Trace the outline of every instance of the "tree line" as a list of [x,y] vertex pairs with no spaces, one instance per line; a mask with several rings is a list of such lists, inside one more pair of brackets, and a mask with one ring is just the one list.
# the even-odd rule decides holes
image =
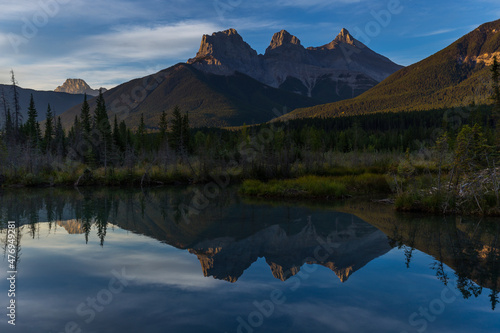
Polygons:
[[[0,175],[10,173],[13,177],[27,173],[35,174],[53,172],[76,165],[84,165],[90,169],[104,168],[106,172],[115,168],[133,168],[138,165],[158,166],[162,168],[180,165],[202,179],[213,169],[221,168],[232,160],[251,171],[247,175],[267,178],[292,176],[290,166],[294,164],[306,165],[306,170],[313,172],[317,165],[326,164],[325,154],[332,152],[344,153],[353,152],[381,153],[386,152],[401,153],[432,148],[445,133],[449,149],[454,150],[458,140],[466,135],[480,135],[482,142],[494,152],[500,151],[500,109],[499,66],[496,58],[492,67],[493,89],[493,103],[489,105],[472,105],[460,108],[392,113],[378,113],[330,118],[308,118],[240,127],[236,129],[208,128],[190,128],[188,115],[176,107],[172,110],[162,110],[159,122],[155,127],[146,127],[142,114],[138,125],[133,128],[115,116],[110,118],[102,92],[97,96],[95,109],[91,111],[85,94],[80,112],[68,130],[63,129],[61,118],[54,116],[49,103],[45,112],[45,120],[42,125],[37,121],[38,111],[32,96],[28,108],[27,121],[22,120],[16,81],[12,71],[12,101],[7,101],[4,94],[0,93],[0,106],[3,110],[3,125],[0,130]],[[473,134],[459,135],[465,126],[476,127]]]

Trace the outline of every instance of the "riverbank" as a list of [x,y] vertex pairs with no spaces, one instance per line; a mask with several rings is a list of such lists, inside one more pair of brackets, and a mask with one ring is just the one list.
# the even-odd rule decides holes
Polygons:
[[178,163],[163,167],[156,165],[145,165],[128,168],[91,168],[84,164],[68,164],[63,167],[32,174],[26,170],[0,175],[1,188],[44,187],[140,187],[182,185],[200,185],[225,182],[239,186],[239,192],[242,196],[268,198],[302,200],[327,200],[366,197],[373,199],[388,199],[383,202],[394,203],[395,210],[418,212],[439,215],[459,214],[464,215],[500,216],[499,183],[500,168],[493,169],[487,168],[456,178],[452,171],[452,165],[448,164],[438,165],[435,160],[427,160],[412,156],[378,160],[370,158],[360,162],[360,156],[367,158],[368,154],[356,156],[345,154],[341,164],[333,165],[328,163],[307,169],[300,165],[291,165],[288,177],[276,178],[266,178],[264,173],[252,168],[247,169],[238,165],[205,170],[201,163]]

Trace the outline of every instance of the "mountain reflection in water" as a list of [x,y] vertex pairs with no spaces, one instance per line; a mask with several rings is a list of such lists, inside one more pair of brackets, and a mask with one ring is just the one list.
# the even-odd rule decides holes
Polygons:
[[[71,190],[53,189],[30,191],[7,191],[0,194],[0,215],[2,224],[10,220],[19,222],[22,236],[19,246],[20,257],[19,270],[23,271],[23,242],[33,239],[60,236],[62,228],[69,235],[75,235],[90,247],[105,249],[114,245],[106,241],[111,229],[116,228],[153,239],[196,257],[201,265],[199,274],[236,284],[244,277],[251,266],[262,259],[276,280],[286,281],[301,275],[305,267],[324,267],[332,272],[330,277],[345,283],[371,262],[397,249],[404,253],[402,265],[411,269],[415,253],[425,253],[434,259],[428,271],[445,285],[453,285],[465,299],[474,299],[486,292],[491,306],[494,310],[498,301],[499,273],[499,222],[485,220],[420,216],[394,213],[392,207],[369,203],[346,202],[335,205],[330,203],[312,204],[276,203],[241,199],[231,190],[223,192],[204,210],[185,219],[179,209],[181,204],[190,202],[194,193],[191,188],[132,190]],[[8,240],[5,228],[0,234],[3,244]]]

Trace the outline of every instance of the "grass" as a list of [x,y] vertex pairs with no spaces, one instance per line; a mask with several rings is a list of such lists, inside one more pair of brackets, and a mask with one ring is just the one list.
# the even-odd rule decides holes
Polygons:
[[367,174],[334,177],[328,176],[313,176],[315,175],[303,176],[295,179],[275,180],[265,182],[257,180],[245,180],[240,188],[240,193],[248,196],[269,197],[294,198],[322,198],[327,199],[348,197],[348,196],[379,193],[390,193],[390,188],[384,175]]

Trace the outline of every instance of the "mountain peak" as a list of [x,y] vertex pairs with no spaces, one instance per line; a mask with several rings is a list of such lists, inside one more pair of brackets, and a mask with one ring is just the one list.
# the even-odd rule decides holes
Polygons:
[[352,45],[356,44],[355,43],[355,40],[353,36],[351,35],[347,29],[343,28],[342,28],[341,32],[338,34],[334,41],[346,43]]
[[230,28],[230,29],[225,30],[220,33],[227,35],[228,36],[234,35],[238,35],[239,36],[238,32],[234,28]]
[[211,35],[204,35],[201,42],[200,48],[195,58],[189,60],[188,63],[193,63],[201,59],[208,57],[216,58],[222,55],[230,55],[233,57],[239,53],[244,54],[258,55],[242,38],[235,29],[231,28],[220,32],[215,32]]
[[[92,96],[96,96],[99,94],[99,90],[95,89],[92,89],[84,80],[80,79],[70,79],[70,78],[66,80],[62,86],[59,86],[53,91],[58,92],[63,92],[73,94],[83,94],[85,93]],[[106,89],[102,88],[104,92]]]
[[287,31],[285,30],[281,30],[281,31],[274,34],[269,47],[268,49],[274,49],[281,46],[286,45],[301,45],[301,44],[300,40],[296,37],[292,35]]

